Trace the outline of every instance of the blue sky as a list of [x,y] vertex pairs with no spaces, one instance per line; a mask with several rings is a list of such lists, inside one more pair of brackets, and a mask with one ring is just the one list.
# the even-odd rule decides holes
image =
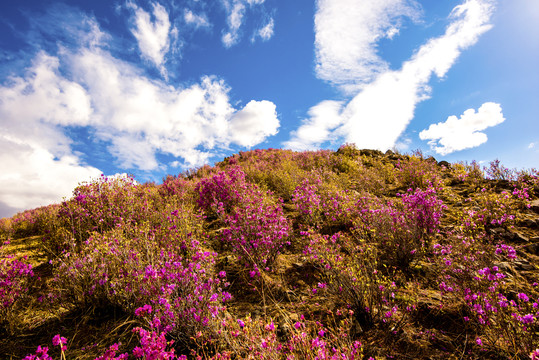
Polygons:
[[0,2],[0,216],[8,216],[20,210],[60,201],[79,183],[101,175],[134,174],[139,181],[159,181],[166,175],[214,162],[239,151],[257,148],[335,149],[345,142],[354,143],[360,148],[397,149],[405,153],[417,149],[440,160],[489,162],[496,158],[510,168],[539,168],[539,70],[539,2],[534,0],[310,0],[241,0],[75,1],[30,0]]

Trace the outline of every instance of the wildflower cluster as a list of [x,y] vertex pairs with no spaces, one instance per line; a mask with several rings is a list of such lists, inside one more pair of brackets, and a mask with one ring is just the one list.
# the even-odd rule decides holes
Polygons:
[[34,274],[31,265],[17,259],[12,255],[4,254],[3,248],[10,243],[6,242],[0,248],[0,322],[6,319],[10,310],[19,297],[27,291],[28,281]]
[[233,250],[246,265],[255,269],[255,272],[270,267],[283,247],[288,243],[289,227],[288,220],[284,217],[281,202],[273,200],[269,193],[265,193],[256,186],[245,181],[245,175],[239,168],[233,168],[227,172],[221,172],[209,179],[202,180],[196,188],[200,195],[198,203],[206,212],[213,211],[227,227],[223,232],[222,240],[230,244]]

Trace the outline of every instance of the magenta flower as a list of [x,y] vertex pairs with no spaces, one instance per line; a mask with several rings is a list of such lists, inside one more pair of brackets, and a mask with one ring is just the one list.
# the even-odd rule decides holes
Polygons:
[[270,331],[274,331],[275,329],[275,327],[273,321],[270,323],[265,325],[265,330]]
[[67,350],[67,345],[66,347],[67,341],[68,340],[64,337],[62,337],[58,334],[53,337],[52,342],[54,346],[60,346],[62,352]]

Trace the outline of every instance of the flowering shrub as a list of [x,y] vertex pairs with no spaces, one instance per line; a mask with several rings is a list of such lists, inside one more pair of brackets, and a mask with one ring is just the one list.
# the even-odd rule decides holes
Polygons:
[[522,204],[528,199],[519,199],[507,191],[503,191],[500,193],[489,191],[483,187],[479,193],[475,194],[472,198],[467,199],[467,206],[464,211],[463,218],[463,223],[468,234],[474,236],[480,235],[492,228],[503,226],[508,227],[515,223],[517,209],[526,206]]
[[289,228],[288,220],[283,216],[282,206],[280,202],[274,203],[268,193],[264,194],[257,186],[246,182],[244,173],[237,168],[233,168],[226,172],[221,172],[209,179],[201,181],[196,188],[200,195],[198,204],[206,211],[215,213],[227,227],[223,232],[222,239],[231,245],[234,252],[238,254],[239,258],[251,267],[265,269],[271,266],[284,245],[288,244],[287,240]]
[[18,260],[14,256],[4,254],[3,247],[9,243],[5,243],[0,249],[0,324],[5,321],[9,321],[11,309],[20,296],[28,291],[28,279],[34,276],[31,265]]
[[403,160],[399,160],[396,166],[396,177],[402,187],[409,188],[418,188],[425,189],[429,187],[433,187],[437,188],[443,185],[443,182],[440,174],[440,170],[437,165],[436,161],[425,160],[421,152],[419,151]]
[[[516,353],[522,350],[529,352],[533,350],[535,345],[533,340],[539,328],[539,298],[534,301],[525,292],[518,292],[513,296],[511,283],[508,279],[509,274],[502,270],[497,265],[493,265],[496,259],[501,260],[500,264],[513,262],[517,257],[515,249],[511,246],[502,243],[494,246],[477,238],[468,237],[457,235],[459,242],[454,242],[450,245],[433,244],[435,257],[433,261],[438,268],[439,288],[443,297],[443,302],[447,304],[454,303],[462,300],[468,309],[463,321],[473,323],[484,330],[482,345],[509,347]],[[517,342],[521,348],[515,348]]]
[[443,204],[443,201],[436,197],[436,190],[433,188],[429,188],[425,190],[417,189],[413,192],[410,188],[407,193],[400,195],[403,203],[407,218],[412,222],[414,227],[422,234],[418,235],[422,238],[427,237],[438,229],[443,212],[444,209],[448,207]]
[[329,290],[336,294],[353,308],[356,318],[362,327],[370,328],[377,323],[387,323],[396,315],[397,305],[393,302],[394,296],[393,285],[379,269],[378,252],[375,245],[364,240],[354,241],[345,235],[338,233],[330,237],[311,232],[303,232],[302,234],[310,238],[310,243],[305,252],[327,275]]
[[460,181],[464,182],[473,186],[478,186],[484,179],[484,174],[482,169],[480,165],[475,161],[473,161],[469,164],[466,162],[453,163],[451,166],[450,172],[452,176]]
[[[138,185],[132,177],[122,177],[110,178],[103,176],[88,184],[80,185],[74,190],[72,198],[62,204],[59,215],[67,234],[58,234],[57,236],[64,236],[64,241],[69,242],[74,238],[79,244],[87,239],[94,232],[101,233],[128,224],[135,224],[149,220],[159,201],[157,189],[149,185]],[[64,250],[61,245],[56,251]]]
[[337,186],[328,186],[319,176],[314,179],[305,179],[294,191],[292,201],[296,208],[300,213],[301,222],[308,226],[314,226],[318,228],[325,227],[325,231],[330,231],[330,228],[348,228],[352,226],[352,218],[354,211],[356,197],[349,192],[338,188]]
[[255,203],[256,199],[252,204],[239,207],[230,215],[226,218],[225,222],[229,227],[223,231],[223,240],[231,244],[232,248],[245,263],[256,268],[266,269],[272,265],[283,246],[289,244],[287,240],[289,228],[288,221],[283,215],[280,204],[275,205]]
[[11,238],[13,233],[12,228],[12,220],[9,218],[0,218],[0,241],[6,241]]
[[501,164],[500,160],[496,159],[491,162],[490,163],[488,168],[485,167],[485,172],[488,178],[494,180],[510,181],[516,179],[515,171],[511,170],[507,168]]
[[9,229],[5,229],[9,231],[10,237],[17,238],[22,238],[30,236],[45,234],[49,232],[54,224],[59,208],[59,204],[54,204],[45,206],[30,210],[27,210],[19,213],[10,219]]
[[175,251],[159,246],[159,242],[153,235],[140,231],[140,236],[132,238],[117,228],[102,235],[97,234],[86,241],[79,253],[68,253],[59,264],[59,271],[55,281],[58,288],[62,289],[59,300],[68,301],[85,306],[117,306],[129,313],[143,316],[159,330],[169,332],[185,340],[202,328],[207,328],[217,317],[229,295],[222,291],[224,274],[219,277],[213,277],[212,270],[215,260],[215,254],[200,250],[196,240],[175,249]]
[[428,245],[430,237],[437,231],[443,211],[445,206],[441,200],[436,197],[436,192],[432,187],[426,190],[416,189],[415,191],[409,190],[406,194],[400,195],[402,204],[389,201],[385,203],[377,198],[369,198],[365,197],[359,200],[356,206],[358,216],[354,221],[354,235],[361,239],[366,239],[379,245],[380,256],[390,264],[405,270],[412,260],[423,252]]
[[[302,314],[297,321],[276,325],[273,319],[255,321],[250,317],[234,320],[230,317],[223,321],[223,333],[225,337],[227,350],[218,351],[211,359],[232,359],[239,355],[243,359],[278,359],[282,358],[291,359],[332,359],[336,360],[347,359],[362,359],[363,350],[360,342],[351,340],[348,334],[351,324],[350,318],[344,317],[336,332],[328,330],[320,321],[307,321]],[[278,334],[279,326],[285,326],[289,328],[287,338],[280,341]]]
[[244,197],[243,194],[249,186],[245,180],[245,174],[239,167],[232,167],[227,172],[223,171],[209,178],[201,180],[196,186],[195,191],[199,193],[198,205],[205,211],[211,211],[219,216],[229,213],[240,204]]
[[[140,338],[140,345],[133,349],[132,354],[136,359],[153,360],[188,360],[185,355],[176,356],[174,349],[167,350],[173,343],[173,341],[167,341],[164,333],[158,333],[140,328],[135,328],[133,331],[138,333]],[[94,359],[97,360],[127,360],[129,357],[128,353],[117,355],[118,347],[117,343],[109,347],[102,355]],[[48,353],[48,347],[38,346],[35,354],[26,356],[23,360],[54,360]],[[67,339],[58,334],[52,338],[53,345],[60,347],[61,355],[60,360],[66,360],[67,344]]]

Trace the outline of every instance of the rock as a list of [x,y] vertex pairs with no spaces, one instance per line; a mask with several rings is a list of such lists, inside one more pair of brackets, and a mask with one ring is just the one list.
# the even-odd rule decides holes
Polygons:
[[535,228],[539,226],[538,222],[534,219],[526,219],[522,221],[523,226],[525,226],[529,228]]
[[494,235],[498,235],[502,236],[506,233],[505,229],[501,227],[496,227],[498,228],[494,228],[490,229],[490,233]]
[[451,166],[450,163],[444,160],[437,163],[437,165],[441,167],[444,167],[448,169],[452,167]]
[[511,273],[513,272],[513,268],[509,262],[501,262],[493,264],[498,267],[498,268],[506,273]]
[[531,204],[530,209],[535,212],[538,213],[539,213],[539,199],[532,201]]
[[283,322],[279,322],[277,328],[277,335],[281,338],[286,338],[289,336],[290,332],[290,327],[287,323]]
[[488,230],[489,234],[490,234],[499,238],[516,241],[527,241],[527,239],[521,236],[521,235],[514,231],[509,231],[504,228],[500,227],[496,227]]
[[514,262],[514,263],[517,270],[522,270],[527,271],[534,270],[535,267],[526,260],[525,259],[521,259]]
[[429,156],[429,157],[425,159],[425,161],[435,164],[437,164],[438,163],[434,157],[433,156]]
[[516,231],[511,231],[511,230],[507,232],[509,234],[507,238],[508,238],[514,241],[521,242],[528,242],[529,240],[528,238]]
[[369,149],[363,149],[361,150],[360,151],[360,155],[363,155],[371,157],[377,157],[385,155],[379,150]]
[[[532,243],[534,244],[530,244],[524,248],[528,251],[526,252],[528,252],[534,255],[539,256],[539,243]],[[539,238],[534,238],[538,240],[539,242]]]

